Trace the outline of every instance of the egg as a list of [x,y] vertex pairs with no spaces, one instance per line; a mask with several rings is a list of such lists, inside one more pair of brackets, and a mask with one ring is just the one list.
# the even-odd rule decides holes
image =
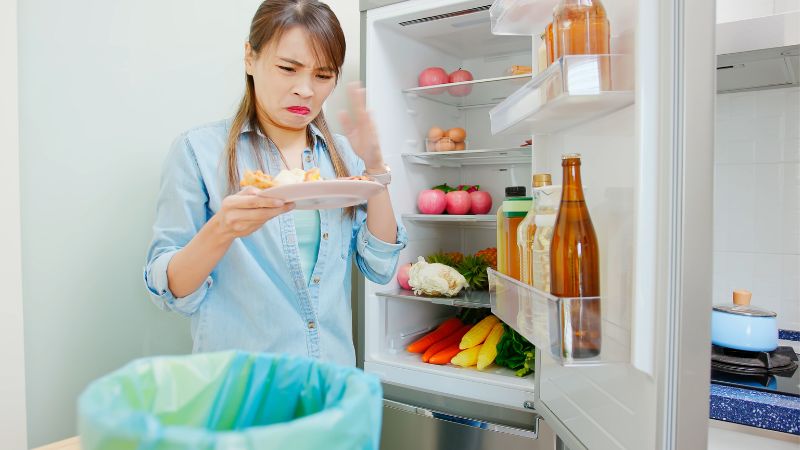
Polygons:
[[454,150],[460,151],[458,150],[464,150],[466,149],[466,145],[465,142],[461,141],[463,142],[455,142],[454,147],[455,145]]
[[450,129],[446,132],[447,136],[453,141],[457,143],[462,142],[466,139],[466,133],[465,129],[458,127]]
[[447,138],[441,138],[436,144],[436,151],[451,151],[455,149],[455,144],[451,139]]
[[443,137],[445,133],[445,130],[436,126],[434,126],[429,129],[428,134],[428,139],[433,141],[437,141]]

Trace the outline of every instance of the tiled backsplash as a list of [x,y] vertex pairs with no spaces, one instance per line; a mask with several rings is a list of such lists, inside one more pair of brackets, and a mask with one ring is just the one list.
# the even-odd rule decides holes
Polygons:
[[753,292],[753,304],[777,312],[779,328],[800,330],[800,88],[788,88],[717,95],[717,105],[714,192],[714,304],[730,302],[732,289],[747,289]]

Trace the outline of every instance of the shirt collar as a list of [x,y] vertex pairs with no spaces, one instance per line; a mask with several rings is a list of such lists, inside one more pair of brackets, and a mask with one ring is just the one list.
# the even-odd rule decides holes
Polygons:
[[[315,140],[319,140],[325,143],[325,138],[321,132],[315,124],[312,123],[308,125]],[[243,125],[240,134],[242,134],[254,131],[249,121],[246,121]],[[260,129],[256,130],[258,135],[265,137]],[[232,118],[231,121],[232,124]]]

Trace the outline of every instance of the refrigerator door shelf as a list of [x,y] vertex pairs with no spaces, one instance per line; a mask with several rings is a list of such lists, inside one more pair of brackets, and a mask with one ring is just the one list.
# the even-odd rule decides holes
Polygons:
[[463,166],[480,165],[495,165],[530,164],[532,155],[532,146],[526,146],[524,147],[517,147],[497,149],[482,149],[459,151],[433,152],[407,153],[402,154],[403,159],[414,164],[431,166],[432,167],[447,167],[458,168]]
[[443,226],[452,227],[454,224],[463,227],[496,228],[496,215],[450,215],[444,214],[440,215],[426,214],[402,214],[401,216],[404,221],[413,223],[418,225]]
[[486,107],[498,104],[531,80],[532,76],[528,74],[522,74],[452,83],[406,89],[402,91],[410,98],[422,98],[439,103],[460,108]]
[[505,133],[510,134],[551,134],[619,110],[634,103],[633,58],[628,55],[572,55],[560,58],[548,68],[502,102],[490,110],[491,130],[493,134]]
[[464,290],[455,297],[431,297],[415,295],[412,291],[398,289],[393,291],[376,293],[377,296],[382,297],[393,298],[414,301],[419,301],[458,307],[475,308],[490,308],[489,291],[469,290]]
[[449,365],[435,365],[422,362],[420,354],[411,354],[404,351],[396,354],[384,353],[368,357],[364,363],[364,370],[377,376],[384,382],[413,389],[427,391],[441,395],[452,396],[467,400],[482,402],[498,406],[511,408],[521,411],[529,410],[534,401],[535,380],[533,375],[518,378],[512,370],[492,365],[483,372],[473,368],[465,368]]
[[552,19],[553,8],[557,5],[558,0],[495,0],[490,9],[491,27],[492,33],[496,35],[513,35],[538,36],[544,32],[546,26]]
[[[492,312],[536,346],[539,350],[548,354],[562,366],[587,366],[614,363],[626,363],[630,361],[630,330],[610,321],[605,317],[592,317],[587,307],[593,302],[601,302],[600,297],[568,298],[556,297],[493,270],[489,268],[489,289]],[[577,319],[576,312],[582,312],[582,319],[600,324],[600,355],[584,358],[577,357],[570,352],[572,331],[571,324]]]

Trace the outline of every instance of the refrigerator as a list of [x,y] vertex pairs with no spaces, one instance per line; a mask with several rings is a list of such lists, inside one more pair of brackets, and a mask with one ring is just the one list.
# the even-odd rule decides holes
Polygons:
[[[563,315],[572,299],[555,298],[495,273],[488,292],[470,291],[452,299],[419,297],[402,290],[395,280],[384,286],[359,278],[353,293],[358,365],[381,379],[384,390],[383,449],[676,449],[705,448],[708,425],[711,281],[712,179],[714,76],[714,2],[639,0],[603,0],[610,21],[611,47],[609,54],[563,57],[541,72],[538,68],[540,38],[558,0],[361,0],[361,77],[367,88],[367,99],[393,179],[389,188],[398,217],[410,238],[399,259],[403,264],[438,251],[471,253],[496,245],[496,212],[507,186],[527,186],[529,195],[533,173],[551,173],[554,184],[561,184],[561,154],[581,153],[585,195],[600,247],[602,350],[597,358],[573,359],[563,353]],[[462,308],[487,308],[537,346],[535,374],[523,378],[495,365],[484,371],[426,364],[404,346]],[[416,208],[419,191],[444,183],[478,185],[494,198],[491,213],[484,215],[423,215]],[[467,95],[453,95],[444,88],[418,88],[418,74],[427,67],[468,70],[473,76]],[[466,151],[426,152],[426,134],[431,126],[466,129]],[[508,75],[512,65],[532,66],[532,74]],[[598,72],[610,73],[610,83],[598,83]],[[533,146],[520,145],[532,138]]]

